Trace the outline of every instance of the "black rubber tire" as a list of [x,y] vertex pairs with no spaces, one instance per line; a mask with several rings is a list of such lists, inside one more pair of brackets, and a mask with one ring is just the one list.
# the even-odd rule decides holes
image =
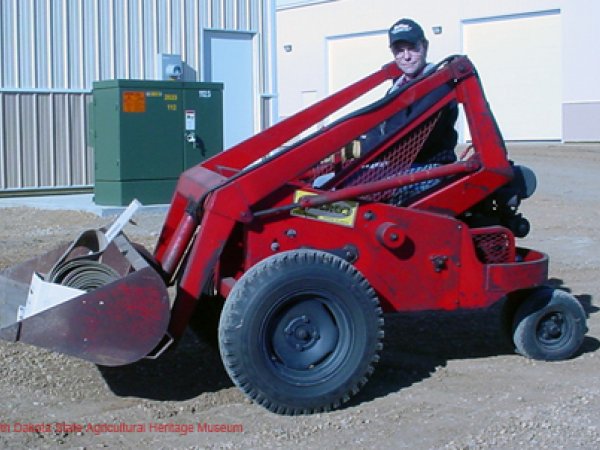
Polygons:
[[320,251],[302,249],[274,255],[255,265],[238,281],[225,302],[219,325],[219,346],[224,365],[233,382],[254,401],[272,411],[281,414],[308,414],[337,408],[358,392],[374,369],[373,365],[378,361],[383,339],[383,316],[376,293],[365,279],[353,266],[337,256]]
[[516,311],[513,327],[513,339],[517,352],[529,358],[549,361],[564,360],[573,357],[579,349],[587,332],[585,311],[581,305],[574,297],[563,291],[548,288],[535,291],[532,295],[526,298]]

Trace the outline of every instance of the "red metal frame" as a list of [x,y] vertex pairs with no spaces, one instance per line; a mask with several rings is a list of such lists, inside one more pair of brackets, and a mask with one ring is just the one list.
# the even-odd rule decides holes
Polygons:
[[[540,285],[546,281],[548,260],[545,254],[515,247],[511,231],[503,229],[510,247],[506,261],[489,263],[478,257],[471,229],[457,217],[510,181],[513,175],[502,139],[483,94],[479,80],[470,61],[462,56],[448,59],[432,74],[406,88],[400,95],[334,123],[308,138],[286,148],[281,147],[304,131],[378,85],[399,75],[399,70],[392,64],[300,113],[185,172],[180,179],[154,255],[167,279],[179,280],[178,293],[172,313],[170,331],[175,337],[181,334],[194,307],[211,279],[219,294],[226,296],[236,280],[249,268],[275,252],[310,247],[332,252],[351,251],[356,266],[376,290],[387,311],[486,307],[511,291]],[[315,190],[302,176],[346,144],[444,84],[453,88],[414,121],[391,137],[390,141],[401,139],[450,102],[462,103],[471,132],[474,152],[470,159],[415,174],[400,174],[392,178],[335,190]],[[402,207],[364,200],[366,194],[442,176],[453,177],[410,204]],[[296,208],[313,208],[341,201],[355,214],[351,224],[338,224],[289,213]],[[385,151],[385,142],[362,160],[367,162]],[[295,200],[295,193],[300,189],[310,194]]]

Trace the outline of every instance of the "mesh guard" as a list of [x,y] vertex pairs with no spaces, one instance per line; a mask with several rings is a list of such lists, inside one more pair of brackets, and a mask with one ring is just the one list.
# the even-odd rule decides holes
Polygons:
[[[335,177],[325,185],[324,189],[351,187],[412,172],[411,167],[416,158],[436,124],[441,114],[441,112],[430,117],[406,135],[389,145],[382,151],[375,149],[368,154],[364,155],[357,159],[342,162],[337,153],[326,163],[318,163],[310,172],[309,183],[313,183],[316,178],[326,173],[336,173]],[[379,202],[392,202],[397,189],[388,189],[388,190],[362,196],[363,200]]]
[[515,247],[514,238],[511,232],[507,229],[503,227],[488,227],[479,229],[472,229],[471,234],[476,253],[479,260],[485,264],[494,264],[515,262]]

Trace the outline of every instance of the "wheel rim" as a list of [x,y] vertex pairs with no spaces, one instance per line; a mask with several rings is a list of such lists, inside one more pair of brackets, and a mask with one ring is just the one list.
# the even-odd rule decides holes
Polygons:
[[554,311],[543,316],[538,323],[536,332],[538,340],[542,345],[548,348],[559,348],[569,339],[571,331],[570,330],[571,328],[567,319],[562,312]]
[[293,295],[281,300],[265,318],[263,332],[261,337],[263,353],[278,376],[296,385],[312,385],[324,382],[335,374],[346,358],[347,353],[350,349],[349,336],[349,319],[345,312],[333,298],[326,294],[312,292]]

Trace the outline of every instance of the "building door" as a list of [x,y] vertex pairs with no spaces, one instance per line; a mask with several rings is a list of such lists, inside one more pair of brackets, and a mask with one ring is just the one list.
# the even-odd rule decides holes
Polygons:
[[224,148],[227,149],[253,135],[255,131],[254,72],[254,50],[253,40],[254,34],[242,32],[207,31],[205,35],[205,53],[204,76],[205,81],[218,82],[224,83],[223,99],[224,129]]
[[[561,125],[562,92],[561,37],[561,23],[559,10],[540,13],[467,21],[463,23],[463,51],[474,63],[480,76],[489,103],[505,140],[560,140],[562,136]],[[465,139],[471,138],[466,131]]]

